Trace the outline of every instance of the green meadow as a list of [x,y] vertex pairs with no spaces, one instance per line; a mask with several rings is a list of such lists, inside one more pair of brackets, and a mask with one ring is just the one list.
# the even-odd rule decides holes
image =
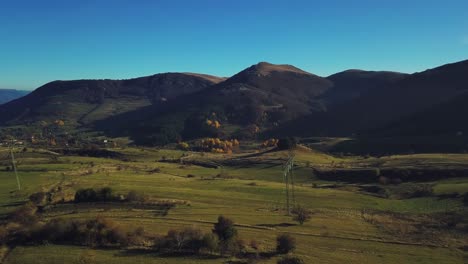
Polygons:
[[[287,152],[253,152],[229,155],[146,148],[120,148],[111,150],[121,154],[121,158],[105,158],[62,155],[38,149],[15,150],[22,189],[18,191],[15,177],[9,166],[7,149],[0,149],[0,214],[4,217],[26,201],[32,193],[55,191],[55,195],[65,202],[72,200],[76,191],[83,188],[111,187],[118,195],[137,190],[154,200],[178,201],[177,205],[165,215],[158,214],[153,210],[116,206],[109,208],[94,206],[71,210],[66,203],[41,214],[41,222],[57,218],[76,219],[90,219],[98,216],[110,219],[127,228],[142,227],[150,235],[164,235],[170,229],[194,226],[209,232],[219,215],[224,215],[234,220],[240,237],[247,241],[254,239],[260,243],[262,250],[273,251],[277,234],[288,233],[297,239],[297,249],[293,254],[300,257],[307,263],[467,263],[467,253],[462,249],[468,245],[467,225],[462,222],[446,227],[444,215],[457,214],[465,221],[468,211],[460,197],[468,191],[468,176],[427,182],[433,189],[432,195],[402,199],[387,198],[363,191],[361,185],[327,181],[318,178],[314,173],[314,168],[398,167],[419,166],[462,166],[468,164],[468,155],[406,155],[376,158],[350,157],[336,157],[317,151],[302,149],[296,152],[295,182],[295,202],[313,211],[312,219],[300,226],[284,213],[285,200],[282,166],[287,157]],[[151,251],[142,252],[122,249],[91,248],[66,245],[45,244],[17,246],[1,250],[4,264],[80,263],[86,258],[93,263],[245,263],[232,257],[206,256],[167,257]],[[278,256],[259,260],[258,263],[276,263]],[[203,163],[216,163],[217,167],[203,166]],[[432,228],[422,228],[428,222]],[[443,194],[455,194],[447,198]]]

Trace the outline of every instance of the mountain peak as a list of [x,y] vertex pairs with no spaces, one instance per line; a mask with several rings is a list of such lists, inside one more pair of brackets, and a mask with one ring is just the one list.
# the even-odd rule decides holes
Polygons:
[[273,72],[292,72],[302,74],[312,75],[309,73],[298,68],[292,65],[284,64],[274,64],[267,62],[260,62],[255,65],[254,65],[247,69],[248,70],[252,72],[256,72],[257,74],[264,75],[268,75]]

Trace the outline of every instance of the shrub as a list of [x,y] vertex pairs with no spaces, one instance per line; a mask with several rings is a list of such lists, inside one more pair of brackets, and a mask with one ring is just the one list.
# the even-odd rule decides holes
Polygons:
[[97,219],[90,220],[78,225],[78,229],[77,236],[79,244],[83,244],[89,246],[105,246],[119,244],[125,244],[127,238],[125,232],[116,223],[111,220],[103,218],[95,218]]
[[217,237],[213,234],[205,234],[202,239],[202,241],[203,249],[211,253],[215,252],[218,248],[219,241]]
[[390,180],[386,177],[384,176],[380,176],[379,178],[379,182],[381,185],[385,185],[389,184]]
[[0,226],[0,245],[2,245],[6,243],[7,241],[8,235],[8,231],[5,226]]
[[101,189],[98,189],[97,191],[91,188],[83,189],[78,190],[75,194],[75,198],[74,201],[78,203],[81,202],[107,202],[111,201],[116,200],[117,197],[114,195],[114,191],[109,187],[105,187]]
[[229,254],[232,256],[236,256],[238,255],[246,249],[246,244],[244,240],[236,239],[229,239],[231,240],[220,241],[220,243],[219,247],[221,255],[224,255]]
[[295,148],[297,145],[298,141],[296,138],[288,137],[287,138],[283,138],[278,140],[277,146],[279,150],[286,150]]
[[93,202],[97,201],[97,194],[95,190],[91,188],[86,188],[88,189],[81,189],[76,192],[75,195],[74,201],[77,202]]
[[54,219],[49,222],[45,224],[42,228],[36,231],[33,237],[33,240],[42,242],[45,241],[49,242],[56,243],[64,242],[73,243],[79,239],[76,232],[77,223],[71,221],[67,221],[63,219]]
[[181,230],[169,230],[165,239],[164,248],[172,252],[180,252],[199,253],[202,248],[204,247],[203,243],[204,239],[204,234],[199,228],[188,227]]
[[214,225],[213,233],[217,235],[220,241],[228,241],[232,239],[237,235],[237,231],[235,227],[234,226],[234,222],[230,219],[223,216],[219,216],[218,218],[218,222]]
[[113,191],[110,187],[105,187],[101,189],[100,189],[98,193],[98,200],[103,201],[110,201],[114,200],[114,196]]
[[32,203],[33,202],[28,202],[9,215],[9,219],[10,218],[12,222],[15,222],[23,224],[31,224],[36,222],[37,220],[36,211],[37,213],[37,206]]
[[422,184],[424,185],[420,185],[418,189],[417,187],[413,194],[413,197],[421,197],[432,196],[433,194],[433,189],[432,185],[428,184]]
[[288,234],[282,234],[277,236],[277,244],[276,249],[277,253],[282,254],[286,254],[295,250],[296,246],[296,242],[295,238]]
[[36,205],[45,205],[48,201],[48,197],[47,193],[43,192],[37,192],[39,193],[35,193],[29,196],[29,200]]
[[287,256],[277,261],[277,264],[303,264],[305,263],[301,258],[293,256]]
[[309,221],[311,218],[312,212],[309,210],[305,208],[299,206],[292,211],[293,216],[293,220],[297,222],[301,225],[303,225],[303,223]]
[[82,252],[79,257],[78,263],[81,264],[91,264],[95,263],[95,255],[94,251],[90,250],[85,250],[87,251]]
[[213,253],[218,249],[218,240],[217,236],[211,233],[204,233],[198,228],[190,227],[182,229],[173,229],[169,230],[166,236],[159,236],[155,238],[154,248],[159,251],[167,253],[187,253],[198,254],[202,251]]
[[187,143],[185,142],[181,142],[177,144],[177,148],[183,150],[188,150],[190,147],[191,146]]
[[255,250],[259,250],[260,249],[260,245],[258,241],[254,239],[252,239],[249,244],[250,247]]
[[134,245],[141,245],[144,243],[145,237],[145,231],[143,227],[139,227],[134,230],[127,233],[126,239],[122,240],[121,244],[125,246]]
[[146,198],[145,197],[142,193],[135,191],[131,191],[127,194],[126,198],[128,202],[141,203],[145,202]]
[[124,245],[128,244],[128,237],[121,227],[114,222],[104,218],[90,219],[92,220],[83,221],[56,219],[50,221],[43,225],[37,225],[24,229],[20,234],[16,234],[15,240],[26,243],[47,243],[68,244],[72,244],[84,246],[103,246]]

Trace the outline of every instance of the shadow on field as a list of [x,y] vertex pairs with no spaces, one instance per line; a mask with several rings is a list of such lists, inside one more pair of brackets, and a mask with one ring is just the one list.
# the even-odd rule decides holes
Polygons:
[[115,254],[115,256],[122,257],[129,257],[140,256],[144,255],[150,257],[170,258],[185,257],[190,257],[200,259],[217,259],[224,258],[218,255],[206,254],[200,254],[181,252],[177,252],[167,253],[157,252],[156,250],[144,249],[129,249]]
[[20,206],[26,203],[23,201],[17,201],[19,202],[14,202],[8,203],[1,205],[0,206],[1,207],[15,207]]
[[284,223],[279,223],[277,224],[259,224],[256,226],[267,227],[272,227],[270,228],[279,227],[288,227],[295,226],[298,224]]

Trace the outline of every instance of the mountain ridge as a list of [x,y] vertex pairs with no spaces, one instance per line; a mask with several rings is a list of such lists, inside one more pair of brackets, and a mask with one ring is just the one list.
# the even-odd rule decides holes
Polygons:
[[[90,80],[56,81],[46,84],[25,97],[0,106],[0,124],[6,125],[21,124],[33,124],[46,119],[51,120],[62,119],[72,126],[95,130],[114,136],[128,136],[133,139],[145,137],[144,143],[170,142],[207,136],[226,137],[256,137],[255,133],[261,132],[263,136],[344,136],[382,134],[378,129],[389,129],[397,134],[398,126],[409,126],[397,120],[416,119],[421,123],[421,127],[432,127],[425,124],[431,120],[423,117],[425,111],[444,113],[440,106],[451,108],[450,101],[468,91],[468,60],[439,66],[422,72],[410,74],[388,71],[369,71],[353,69],[322,77],[287,64],[274,64],[262,62],[250,66],[227,78],[195,73],[164,73],[124,80]],[[217,121],[221,124],[220,128],[206,127],[206,120]],[[452,104],[462,109],[463,100]],[[445,112],[453,114],[457,109],[452,109]],[[442,125],[443,115],[437,119]]]

